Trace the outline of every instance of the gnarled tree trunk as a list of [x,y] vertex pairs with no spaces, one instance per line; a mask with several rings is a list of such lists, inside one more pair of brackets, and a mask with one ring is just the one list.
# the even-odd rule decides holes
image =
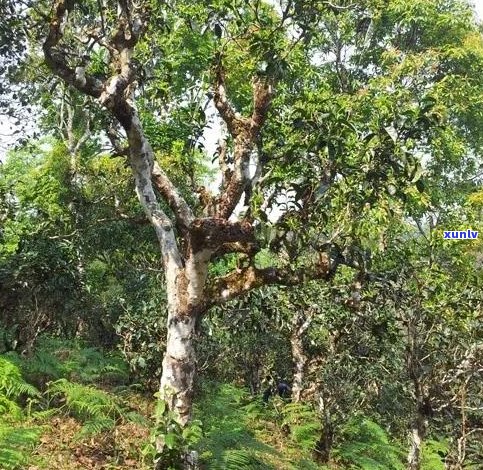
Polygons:
[[[179,424],[185,426],[191,419],[195,377],[197,364],[195,350],[196,326],[200,317],[205,309],[204,292],[208,263],[211,254],[207,249],[189,255],[184,267],[179,267],[175,264],[167,269],[166,282],[168,302],[167,335],[166,349],[163,361],[159,397],[166,402],[170,410],[174,412]],[[165,445],[163,436],[159,436],[156,442],[156,451],[161,455]],[[185,460],[184,464],[185,468],[193,468],[189,462],[188,456],[184,456]],[[159,470],[163,469],[163,461],[157,460],[155,468]]]
[[196,333],[196,325],[199,317],[205,309],[204,295],[203,291],[206,278],[209,254],[206,250],[188,257],[185,268],[172,270],[167,277],[168,310],[167,327],[167,342],[160,385],[160,397],[167,401],[169,408],[175,412],[179,419],[180,424],[184,425],[190,420],[191,416],[193,391],[196,363],[194,342]]

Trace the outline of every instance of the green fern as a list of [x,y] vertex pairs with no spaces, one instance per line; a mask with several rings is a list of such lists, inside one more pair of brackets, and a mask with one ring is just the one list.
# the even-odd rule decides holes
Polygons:
[[0,392],[8,398],[18,399],[23,395],[31,397],[37,397],[41,395],[35,387],[24,380],[18,366],[6,357],[0,355]]
[[83,426],[80,436],[98,433],[113,428],[117,421],[121,420],[125,411],[119,399],[116,397],[104,391],[91,386],[79,384],[71,382],[66,379],[59,379],[49,385],[47,393],[52,398],[50,399],[65,403],[60,407],[65,409],[68,413],[83,422]]
[[202,460],[210,470],[251,469],[273,469],[274,467],[266,463],[276,452],[255,437],[252,426],[258,419],[263,410],[262,406],[250,397],[246,390],[227,384],[204,384],[204,390],[203,397],[198,404],[196,415],[203,422],[204,436],[198,446]]
[[7,470],[24,467],[31,450],[38,440],[41,428],[23,425],[23,413],[21,408],[16,401],[22,398],[29,397],[39,397],[40,395],[37,389],[24,380],[18,366],[8,358],[4,356],[0,356],[0,468]]
[[102,350],[91,347],[85,347],[81,342],[74,340],[66,340],[50,337],[41,337],[38,342],[35,352],[32,357],[23,360],[17,356],[16,360],[21,366],[26,375],[32,382],[42,385],[50,381],[66,378],[70,380],[85,383],[114,382],[119,383],[127,382],[129,375],[128,366],[119,355],[105,354]]
[[390,442],[386,432],[376,423],[364,417],[358,416],[348,422],[342,431],[343,441],[334,451],[334,456],[349,468],[367,470],[404,470],[403,460],[405,452],[397,446]]
[[75,380],[84,383],[96,383],[110,381],[122,382],[127,380],[128,376],[128,369],[126,364],[120,357],[114,356],[107,356],[101,351],[95,348],[81,348],[83,349],[71,350],[68,358],[63,364],[63,374],[71,380]]
[[114,428],[116,424],[116,420],[105,416],[98,416],[84,421],[83,425],[78,437],[82,437],[95,435]]
[[272,466],[264,463],[251,449],[231,449],[224,452],[221,461],[213,463],[209,468],[211,470],[273,470]]
[[22,415],[21,409],[17,403],[6,396],[0,393],[0,416],[3,421],[16,421],[20,419]]
[[304,403],[286,403],[281,410],[281,412],[283,419],[282,425],[290,429],[292,439],[305,451],[310,451],[314,449],[322,430],[319,416],[312,406]]
[[21,426],[13,427],[4,423],[0,423],[0,468],[3,470],[8,470],[20,468],[26,468],[26,464],[31,451],[38,441],[41,430],[41,427],[33,427]]
[[47,381],[54,380],[61,378],[63,374],[62,369],[62,365],[58,358],[54,356],[52,352],[47,350],[36,350],[32,356],[25,359],[23,359],[22,366],[26,376],[32,382],[37,384],[42,387]]
[[424,441],[422,448],[422,470],[443,470],[446,468],[443,460],[441,456],[447,454],[449,451],[449,445],[447,441],[443,440],[430,440],[432,439]]

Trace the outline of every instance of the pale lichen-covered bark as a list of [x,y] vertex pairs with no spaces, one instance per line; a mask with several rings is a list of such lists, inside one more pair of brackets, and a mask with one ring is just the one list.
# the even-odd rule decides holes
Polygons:
[[207,273],[208,261],[211,254],[209,250],[193,253],[187,260],[184,269],[167,271],[168,295],[168,331],[166,351],[163,362],[163,371],[160,386],[160,394],[167,402],[170,409],[175,411],[182,425],[186,424],[191,418],[193,392],[196,362],[194,346],[197,320],[204,310],[204,287]]
[[290,339],[291,345],[292,357],[294,365],[292,392],[292,399],[296,402],[300,401],[304,385],[304,375],[305,369],[308,359],[304,349],[303,338],[312,321],[313,315],[312,309],[307,311],[299,310],[294,313],[294,316],[292,322],[292,330]]
[[408,470],[420,470],[421,466],[421,458],[422,436],[422,432],[420,424],[416,422],[413,426],[411,430],[410,437],[410,448],[408,456]]

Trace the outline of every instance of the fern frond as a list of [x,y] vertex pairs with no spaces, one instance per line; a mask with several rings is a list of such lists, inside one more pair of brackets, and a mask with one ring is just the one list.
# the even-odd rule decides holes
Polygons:
[[429,439],[424,442],[422,448],[422,465],[425,470],[443,470],[447,467],[445,465],[443,456],[449,452],[449,443],[444,440],[433,440]]
[[143,425],[147,424],[146,419],[139,414],[129,410],[120,398],[112,394],[89,385],[85,385],[71,382],[66,379],[60,379],[49,384],[47,392],[51,399],[58,399],[67,413],[83,422],[83,427],[81,431],[81,437],[90,434],[95,434],[112,428],[120,421],[130,421]]
[[144,416],[134,411],[129,411],[125,413],[123,413],[123,418],[132,423],[141,425],[142,426],[149,427],[150,423],[148,419]]
[[30,397],[36,397],[40,396],[40,392],[32,385],[26,382],[23,378],[19,367],[10,360],[0,355],[0,392],[4,394],[6,397],[15,399],[20,397],[22,394]]
[[36,444],[40,435],[41,428],[37,427],[14,427],[10,426],[5,423],[0,423],[0,468],[3,470],[11,470],[19,468],[24,468],[31,450]]
[[21,409],[16,402],[10,399],[6,396],[0,393],[0,416],[3,421],[16,421],[20,419],[22,414]]
[[31,382],[42,384],[63,378],[84,383],[91,383],[109,380],[119,382],[127,381],[129,377],[129,367],[120,356],[113,354],[107,354],[101,350],[93,347],[87,347],[81,342],[77,340],[68,340],[50,337],[41,337],[38,342],[34,355],[26,359],[21,358],[16,355],[16,363],[20,365],[26,376]]
[[320,420],[318,414],[312,406],[305,403],[295,402],[285,404],[281,410],[281,412],[283,419],[282,426],[287,426],[290,430],[292,438],[300,447],[306,451],[313,450],[319,438],[322,429]]
[[226,450],[221,461],[210,466],[210,470],[272,470],[272,467],[266,464],[257,457],[252,451],[239,449]]
[[45,421],[50,419],[55,416],[58,412],[58,409],[54,408],[50,409],[43,410],[37,411],[35,411],[30,414],[30,418],[37,421]]
[[342,432],[343,438],[343,442],[335,449],[333,453],[335,457],[350,468],[351,465],[363,470],[401,470],[405,468],[404,463],[405,451],[396,445],[391,443],[386,431],[376,423],[368,419],[361,416],[357,416],[350,420],[345,426]]
[[81,438],[97,434],[114,428],[116,424],[115,420],[111,418],[103,416],[96,416],[95,418],[91,419],[85,421],[80,432],[77,437]]

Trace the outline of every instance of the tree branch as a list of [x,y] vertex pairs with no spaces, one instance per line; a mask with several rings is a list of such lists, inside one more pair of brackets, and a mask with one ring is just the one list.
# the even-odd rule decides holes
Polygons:
[[253,254],[258,251],[259,247],[254,234],[254,230],[251,224],[244,222],[232,222],[225,219],[211,217],[213,218],[199,218],[194,220],[191,225],[190,236],[191,247],[194,252],[207,248],[211,250],[216,257],[222,253],[235,252],[243,252],[249,254]]
[[145,29],[148,9],[131,1],[125,0],[118,0],[118,26],[108,43],[101,43],[110,53],[110,69],[118,71],[107,80],[100,81],[85,74],[85,69],[81,67],[74,70],[68,66],[67,52],[59,47],[69,15],[75,4],[75,0],[55,0],[48,35],[43,45],[46,63],[52,71],[66,82],[85,94],[98,98],[100,103],[111,112],[125,130],[129,147],[129,158],[135,181],[138,198],[149,220],[155,229],[162,250],[165,268],[172,273],[181,268],[183,264],[177,243],[171,220],[161,207],[157,199],[153,186],[152,178],[175,214],[178,227],[188,226],[193,218],[188,206],[164,172],[155,163],[153,150],[145,135],[134,101],[134,94],[136,87],[136,69],[132,60],[134,49]]
[[223,191],[216,202],[216,217],[228,219],[239,202],[244,191],[249,190],[253,182],[250,177],[249,166],[251,154],[259,137],[260,131],[266,119],[273,94],[271,78],[258,76],[253,79],[253,111],[250,118],[241,116],[235,112],[228,100],[225,87],[224,71],[220,56],[215,67],[215,87],[214,100],[215,106],[226,124],[234,143],[233,170],[228,171],[224,167]]
[[67,61],[66,54],[58,48],[60,42],[63,37],[65,26],[67,22],[69,13],[71,12],[75,4],[75,0],[57,0],[54,4],[53,15],[50,21],[49,33],[43,45],[43,50],[47,66],[58,76],[66,82],[80,91],[88,95],[98,98],[101,94],[104,86],[104,82],[98,79],[86,74],[84,68],[78,67],[76,71],[67,65]]
[[253,110],[250,124],[254,140],[256,139],[267,117],[273,94],[273,85],[272,80],[267,77],[262,77],[258,76],[253,79]]
[[207,293],[207,298],[210,299],[210,306],[222,303],[239,296],[252,289],[267,285],[280,285],[291,286],[298,285],[310,280],[320,279],[327,280],[331,278],[337,266],[337,262],[332,263],[328,255],[322,253],[317,263],[295,269],[285,268],[277,268],[273,267],[261,269],[251,266],[241,269],[237,269],[222,277],[213,280]]
[[153,162],[152,177],[152,181],[155,187],[164,198],[173,211],[175,215],[178,226],[183,230],[188,230],[194,218],[193,212],[190,207],[169,178],[156,161]]
[[247,126],[247,120],[235,112],[228,100],[225,87],[225,78],[223,66],[221,62],[221,56],[220,56],[215,67],[214,103],[220,115],[227,125],[230,135],[234,138],[236,138],[243,128]]

